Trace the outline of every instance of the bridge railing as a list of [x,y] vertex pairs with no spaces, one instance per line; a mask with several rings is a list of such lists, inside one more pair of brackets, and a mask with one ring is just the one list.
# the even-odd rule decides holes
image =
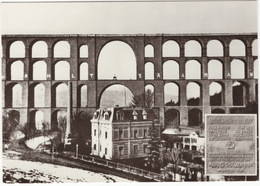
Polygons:
[[162,176],[159,174],[145,170],[135,167],[128,165],[126,165],[121,163],[115,162],[108,160],[96,157],[84,155],[78,154],[75,158],[76,158],[83,161],[89,162],[103,166],[118,170],[126,172],[131,174],[138,175],[142,176],[149,179],[153,179],[156,181],[160,181],[162,180]]

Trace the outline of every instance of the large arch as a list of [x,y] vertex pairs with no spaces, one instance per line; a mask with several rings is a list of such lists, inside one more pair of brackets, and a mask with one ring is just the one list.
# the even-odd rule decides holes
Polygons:
[[32,72],[33,76],[32,79],[35,80],[46,80],[47,78],[47,65],[45,61],[38,61],[34,63],[33,66]]
[[210,106],[220,106],[224,104],[223,102],[224,100],[224,90],[223,92],[224,86],[217,82],[212,82],[209,87],[210,99]]
[[55,88],[55,99],[56,103],[55,106],[58,107],[67,107],[68,103],[68,88],[67,84],[63,83],[58,84]]
[[231,79],[245,79],[246,75],[246,70],[245,63],[242,61],[237,59],[233,59],[235,60],[232,60],[231,65]]
[[21,61],[14,61],[11,65],[10,72],[11,70],[11,80],[24,80],[24,63]]
[[145,107],[149,108],[154,106],[155,100],[154,91],[155,93],[154,86],[150,84],[147,84],[145,87]]
[[162,54],[163,57],[180,57],[180,48],[179,44],[175,41],[171,40],[166,41],[163,45]]
[[87,62],[84,62],[80,64],[79,73],[79,80],[88,80],[89,76],[89,67]]
[[70,80],[70,66],[68,62],[66,61],[60,61],[56,63],[54,67],[55,68],[54,73],[54,79],[57,80]]
[[166,129],[168,127],[173,127],[175,128],[179,126],[180,124],[180,112],[178,110],[174,109],[170,108],[172,109],[170,109],[165,112],[165,117],[164,115],[165,121],[165,125]]
[[258,39],[255,39],[252,44],[252,55],[254,56],[258,56]]
[[223,44],[218,40],[210,40],[207,44],[207,56],[211,57],[218,56],[223,56],[224,51]]
[[83,45],[80,47],[79,56],[81,58],[88,58],[89,54],[89,52],[88,45]]
[[178,106],[180,105],[179,92],[180,94],[179,86],[175,83],[171,82],[164,84],[164,102],[165,106]]
[[145,46],[145,57],[154,57],[154,47],[150,44],[149,44]]
[[188,57],[200,57],[202,56],[202,52],[201,45],[198,41],[194,40],[189,40],[191,41],[187,41],[185,44],[185,56]]
[[246,82],[239,81],[235,81],[232,86],[232,92],[233,102],[233,106],[245,106],[247,104],[249,93],[248,84],[244,83]]
[[202,111],[199,109],[194,108],[190,110],[189,109],[188,116],[188,125],[191,126],[201,126],[202,124]]
[[189,82],[187,85],[186,89],[187,103],[188,106],[197,106],[201,105],[201,87],[198,83],[194,82]]
[[169,61],[164,62],[163,67],[163,79],[179,79],[179,65],[176,61],[172,60],[167,60]]
[[185,67],[185,75],[186,79],[201,79],[201,65],[198,61],[194,60],[190,60],[186,62]]
[[151,62],[147,62],[145,65],[145,79],[147,80],[151,79],[149,80],[152,80],[154,79],[154,64]]
[[132,48],[126,43],[122,41],[111,41],[104,46],[101,51],[98,58],[98,67],[97,65],[98,78],[99,80],[106,79],[114,79],[127,80],[131,79],[132,80],[136,80],[137,78],[137,66],[136,57],[134,52]]
[[208,79],[223,79],[224,70],[223,69],[223,64],[218,60],[210,60],[208,64]]
[[68,41],[60,41],[56,43],[54,47],[54,58],[70,58],[70,45]]
[[47,58],[48,56],[48,47],[45,41],[37,41],[37,42],[33,44],[32,49],[32,58]]
[[45,87],[44,85],[40,83],[41,84],[37,84],[34,89],[34,107],[45,107]]
[[24,58],[25,56],[25,46],[23,42],[21,41],[17,41],[13,42],[10,46],[9,51],[9,57],[12,58]]
[[245,44],[240,40],[236,39],[235,39],[231,41],[229,46],[230,48],[230,56],[245,56],[246,54]]

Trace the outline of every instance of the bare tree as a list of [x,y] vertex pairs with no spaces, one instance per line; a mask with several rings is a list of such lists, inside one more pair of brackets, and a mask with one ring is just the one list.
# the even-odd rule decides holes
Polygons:
[[181,160],[181,149],[177,148],[172,148],[170,149],[169,149],[166,151],[166,155],[167,153],[170,157],[174,166],[173,168],[174,174],[174,180],[176,180],[177,166],[180,162]]

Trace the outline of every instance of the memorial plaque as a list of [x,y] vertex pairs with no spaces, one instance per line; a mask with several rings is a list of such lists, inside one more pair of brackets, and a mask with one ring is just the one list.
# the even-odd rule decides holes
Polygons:
[[248,175],[256,175],[257,167],[257,150],[256,135],[257,137],[256,114],[210,114],[206,116],[205,136],[206,142],[206,151],[205,173],[208,175],[212,174],[229,175],[239,175],[243,176]]

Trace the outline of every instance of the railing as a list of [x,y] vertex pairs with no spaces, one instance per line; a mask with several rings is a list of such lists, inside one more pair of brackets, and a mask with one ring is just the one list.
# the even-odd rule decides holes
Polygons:
[[83,161],[88,162],[106,167],[107,167],[118,170],[135,175],[138,175],[146,178],[155,180],[156,181],[162,181],[162,176],[159,174],[145,170],[131,166],[112,161],[91,156],[83,155],[78,154],[75,158]]

